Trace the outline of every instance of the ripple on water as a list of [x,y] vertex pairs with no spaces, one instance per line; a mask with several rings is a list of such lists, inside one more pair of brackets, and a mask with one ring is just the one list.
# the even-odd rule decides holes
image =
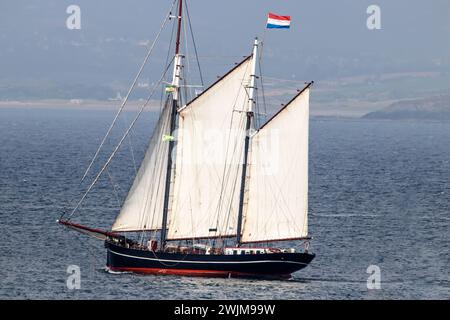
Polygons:
[[[411,299],[449,299],[449,253],[450,165],[450,123],[419,123],[364,121],[312,121],[310,131],[310,214],[309,229],[314,238],[311,248],[317,255],[309,267],[293,275],[293,279],[284,281],[188,278],[168,276],[143,276],[126,273],[104,272],[105,256],[103,244],[57,226],[55,222],[67,204],[77,199],[83,190],[78,183],[83,172],[113,116],[110,112],[54,110],[14,110],[0,109],[0,232],[0,264],[0,297],[7,299],[218,299]],[[77,217],[82,223],[108,229],[117,213],[117,201],[106,178],[101,181],[84,205],[83,214]],[[130,184],[134,169],[129,148],[123,148],[109,169],[119,187],[119,196],[123,197]],[[133,141],[136,158],[141,159],[154,118],[148,113],[146,122],[136,129]],[[367,267],[374,264],[381,268],[382,290],[367,290]],[[81,290],[67,290],[68,265],[79,265],[81,272]],[[111,151],[115,144],[111,143],[105,147]],[[117,141],[118,133],[111,140]]]

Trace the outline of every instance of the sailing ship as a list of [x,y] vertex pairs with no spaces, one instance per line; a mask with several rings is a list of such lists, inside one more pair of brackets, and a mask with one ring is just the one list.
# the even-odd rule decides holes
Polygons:
[[[109,270],[142,273],[218,277],[289,278],[295,272],[307,266],[316,256],[309,251],[308,220],[308,152],[309,98],[311,81],[265,123],[257,127],[255,123],[257,64],[260,45],[258,38],[254,40],[252,53],[205,90],[185,104],[181,102],[181,80],[183,76],[183,56],[180,52],[180,35],[183,1],[177,0],[177,32],[172,81],[166,88],[166,101],[135,179],[110,230],[102,230],[85,226],[62,218],[58,220],[60,224],[104,240],[107,256],[106,266]],[[139,234],[139,240],[133,239],[130,234]],[[283,247],[287,243],[292,247]]]

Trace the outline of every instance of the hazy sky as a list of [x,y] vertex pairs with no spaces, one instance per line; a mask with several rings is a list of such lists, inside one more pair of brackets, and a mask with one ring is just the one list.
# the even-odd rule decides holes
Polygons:
[[[210,81],[243,56],[249,54],[254,36],[264,37],[265,43],[263,64],[267,75],[283,78],[310,79],[337,78],[341,76],[406,71],[450,70],[450,0],[425,1],[421,0],[326,0],[305,1],[301,0],[229,0],[225,1],[205,0],[188,0],[188,5],[202,66],[206,79]],[[35,1],[1,0],[0,5],[0,81],[56,81],[60,83],[117,83],[128,84],[136,72],[146,50],[139,42],[153,40],[173,0],[70,0],[47,0]],[[161,62],[165,59],[170,31],[169,26],[144,76],[154,80],[159,75]],[[292,16],[291,30],[268,30],[264,33],[266,16],[269,11],[279,14]],[[67,30],[66,25],[66,9],[71,3],[81,7],[81,30]],[[367,6],[375,4],[381,7],[381,30],[369,30],[366,25]]]

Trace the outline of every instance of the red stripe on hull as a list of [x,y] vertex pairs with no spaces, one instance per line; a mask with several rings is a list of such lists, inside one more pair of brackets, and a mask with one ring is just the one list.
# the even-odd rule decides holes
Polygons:
[[260,277],[288,278],[292,276],[289,274],[271,275],[259,274],[245,273],[225,271],[211,270],[204,270],[182,269],[158,268],[145,268],[123,267],[112,267],[108,267],[111,271],[120,272],[132,272],[141,274],[164,275],[190,276],[195,277]]

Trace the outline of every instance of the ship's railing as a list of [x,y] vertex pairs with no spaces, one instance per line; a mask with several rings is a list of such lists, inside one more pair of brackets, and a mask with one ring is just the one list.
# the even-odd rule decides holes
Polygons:
[[[164,252],[168,253],[189,254],[220,255],[246,255],[261,254],[284,253],[294,253],[298,251],[294,248],[261,247],[214,247],[203,244],[196,244],[185,246],[173,244],[169,244],[164,248]],[[123,247],[137,250],[157,252],[157,241],[153,240],[149,240],[146,245],[140,243],[136,241],[123,237],[108,237],[106,241],[108,241]],[[305,240],[300,243],[300,247],[303,248],[304,252],[309,252],[310,242],[309,240]]]

